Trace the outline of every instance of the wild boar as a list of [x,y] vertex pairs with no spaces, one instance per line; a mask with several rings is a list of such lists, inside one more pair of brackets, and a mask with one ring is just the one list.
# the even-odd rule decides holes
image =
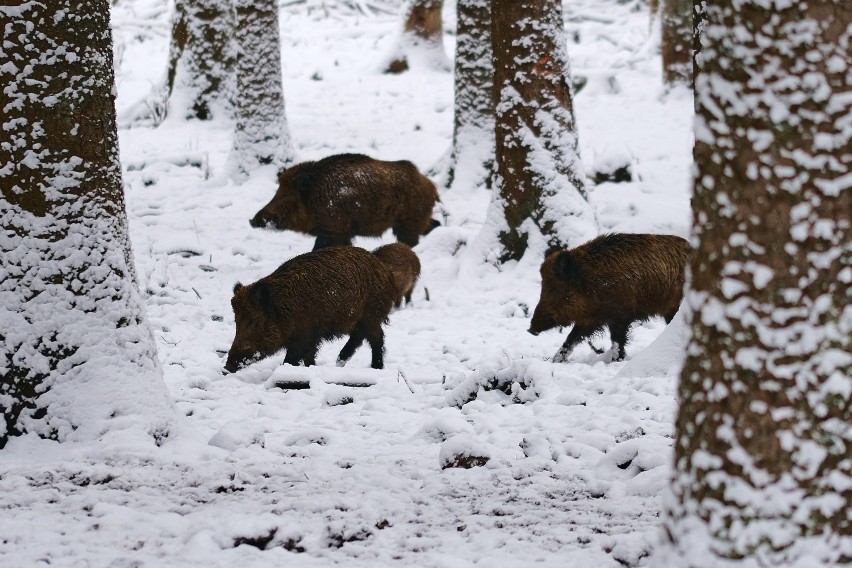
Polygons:
[[236,334],[226,360],[225,371],[232,372],[286,348],[285,364],[313,366],[321,342],[348,334],[349,339],[338,356],[338,365],[344,365],[366,338],[372,350],[371,367],[383,369],[384,335],[382,325],[386,323],[397,293],[390,269],[367,250],[353,247],[333,247],[294,257],[283,264],[271,274],[250,285],[235,284],[231,303],[235,314]]
[[380,161],[361,154],[341,154],[327,157],[320,160],[300,163],[279,172],[277,193],[250,221],[251,227],[302,232],[316,237],[313,250],[331,246],[350,245],[354,236],[379,236],[390,228],[398,240],[413,247],[419,242],[419,238],[439,223],[432,219],[432,210],[439,198],[435,185],[409,161]]
[[395,304],[397,308],[401,306],[404,297],[406,304],[411,303],[411,295],[421,271],[421,265],[417,256],[409,246],[401,243],[393,243],[379,247],[373,251],[374,255],[386,265],[392,272],[397,293]]
[[685,270],[690,254],[689,242],[677,236],[650,234],[605,234],[573,249],[549,253],[541,266],[542,288],[539,302],[533,314],[529,331],[533,336],[558,326],[575,325],[553,358],[553,362],[564,362],[571,351],[581,342],[608,326],[615,353],[614,361],[625,358],[625,348],[631,323],[662,315],[668,324],[677,312],[683,296]]

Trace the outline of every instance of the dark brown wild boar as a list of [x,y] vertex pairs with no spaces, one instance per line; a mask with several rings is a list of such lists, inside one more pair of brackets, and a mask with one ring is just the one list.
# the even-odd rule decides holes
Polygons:
[[552,360],[563,363],[575,346],[607,326],[617,354],[615,360],[623,360],[630,326],[633,322],[645,320],[653,316],[662,316],[669,324],[680,306],[685,280],[685,269],[690,253],[688,242],[678,236],[649,234],[606,234],[575,248],[549,254],[541,265],[542,288],[540,300],[534,312],[529,330],[534,335],[558,326],[575,325]]
[[302,232],[316,237],[314,250],[330,246],[350,245],[354,236],[379,236],[390,228],[398,240],[414,247],[422,236],[439,223],[431,218],[433,208],[439,197],[434,184],[409,161],[390,162],[377,160],[361,154],[341,154],[327,157],[320,160],[300,163],[280,172],[278,176],[279,187],[273,199],[250,220],[251,227]]
[[232,372],[286,348],[284,363],[314,365],[320,343],[347,334],[350,338],[338,356],[338,365],[344,364],[366,338],[372,350],[372,368],[383,369],[384,337],[383,327],[397,294],[391,271],[369,251],[353,247],[334,247],[297,256],[284,263],[270,275],[250,285],[236,284],[231,302],[236,319],[236,333],[224,370]]
[[400,307],[403,299],[407,304],[411,302],[411,295],[421,271],[421,266],[418,257],[408,245],[401,243],[393,243],[379,247],[373,251],[374,255],[386,265],[392,272],[397,293],[395,303],[395,307]]

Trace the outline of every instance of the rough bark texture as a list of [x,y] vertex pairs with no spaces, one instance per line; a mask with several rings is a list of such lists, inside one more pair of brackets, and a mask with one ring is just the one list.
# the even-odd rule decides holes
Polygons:
[[233,73],[235,61],[231,39],[234,35],[235,25],[231,2],[226,0],[176,0],[167,74],[165,99],[170,101],[179,90],[184,100],[180,100],[180,108],[174,109],[189,118],[208,120],[229,107],[233,84]]
[[693,45],[693,0],[663,0],[661,16],[661,46],[664,80],[667,85],[680,84],[691,84],[693,67],[692,49]]
[[503,248],[499,261],[519,260],[527,249],[531,220],[550,246],[576,246],[596,235],[594,214],[586,199],[584,176],[580,163],[562,20],[562,5],[558,0],[530,0],[508,3],[492,0],[492,35],[494,70],[493,100],[496,114],[496,187],[501,199],[507,227],[501,230],[499,238]]
[[27,432],[60,439],[99,436],[111,427],[113,417],[127,427],[129,414],[149,414],[149,431],[157,437],[167,435],[165,412],[170,408],[154,344],[137,289],[128,236],[115,124],[113,63],[108,1],[102,0],[85,6],[66,0],[55,0],[0,8],[3,42],[0,46],[0,83],[4,85],[0,99],[3,136],[0,140],[0,322],[0,448],[12,437]]
[[852,436],[850,404],[852,385],[852,208],[850,97],[852,17],[848,3],[814,0],[793,3],[754,0],[728,4],[707,3],[702,38],[701,72],[696,79],[696,175],[693,199],[696,251],[692,265],[693,283],[686,300],[692,312],[692,334],[679,390],[680,408],[676,424],[675,475],[664,524],[669,541],[665,566],[825,566],[852,563]]
[[470,189],[485,186],[490,189],[494,164],[494,110],[492,96],[494,68],[492,62],[490,0],[459,0],[457,4],[457,40],[455,62],[455,106],[453,140],[445,186],[452,188],[458,173],[464,186],[459,189]]
[[294,156],[285,114],[280,53],[280,40],[278,20],[278,5],[276,0],[236,0],[238,55],[236,70],[237,87],[235,132],[230,159],[235,177],[242,178],[260,164],[273,164],[280,167],[292,164]]
[[386,67],[384,72],[396,74],[409,70],[409,57],[414,50],[421,50],[434,54],[434,64],[439,66],[444,57],[442,17],[443,0],[411,0],[406,15],[403,33],[397,48],[397,53]]

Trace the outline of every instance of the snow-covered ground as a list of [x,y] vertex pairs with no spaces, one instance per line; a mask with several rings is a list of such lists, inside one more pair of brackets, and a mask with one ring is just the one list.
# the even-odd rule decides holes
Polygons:
[[[538,255],[497,269],[472,247],[484,220],[490,195],[482,188],[459,188],[441,194],[449,219],[415,248],[424,269],[412,304],[390,315],[384,371],[369,369],[369,349],[362,347],[344,370],[333,366],[344,339],[323,346],[315,368],[284,367],[278,355],[226,376],[221,371],[235,328],[229,302],[234,281],[253,282],[314,243],[307,236],[251,229],[247,221],[275,192],[273,169],[262,169],[240,187],[223,178],[232,125],[168,120],[158,128],[121,128],[121,148],[136,263],[167,384],[186,423],[185,433],[159,448],[130,439],[105,445],[61,445],[28,437],[13,441],[0,456],[0,565],[7,566],[293,566],[565,566],[594,567],[641,566],[656,538],[661,495],[669,479],[676,375],[684,327],[680,317],[665,332],[662,320],[635,327],[625,362],[615,363],[582,344],[564,365],[548,362],[565,337],[554,331],[534,337],[525,332],[539,293]],[[571,0],[565,9],[572,71],[587,80],[575,101],[582,157],[588,172],[618,156],[628,156],[639,179],[630,183],[596,185],[590,193],[603,231],[688,233],[692,94],[662,89],[657,35],[643,1]],[[401,19],[395,12],[365,14],[333,1],[282,2],[281,27],[287,117],[299,160],[354,150],[383,159],[410,159],[426,172],[448,150],[452,132],[452,74],[418,67],[398,77],[380,74],[380,65],[396,38]],[[114,10],[119,114],[132,106],[163,77],[171,11],[163,0],[121,1]],[[480,465],[467,469],[448,466],[461,456]],[[370,250],[393,238],[356,240]],[[443,14],[450,32],[454,27],[453,5]]]

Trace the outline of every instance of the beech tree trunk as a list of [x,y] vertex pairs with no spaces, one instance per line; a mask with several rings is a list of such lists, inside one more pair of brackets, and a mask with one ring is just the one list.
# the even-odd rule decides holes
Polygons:
[[112,429],[142,428],[158,441],[167,436],[174,416],[136,282],[128,234],[117,142],[114,101],[114,80],[109,2],[103,0],[82,4],[65,0],[46,0],[17,6],[0,6],[0,22],[4,39],[0,46],[0,84],[0,108],[4,109],[0,150],[0,399],[0,448],[12,437],[28,432],[60,440],[100,439]]
[[443,0],[410,0],[406,12],[406,18],[402,35],[390,62],[385,68],[385,72],[396,74],[409,70],[409,58],[418,51],[426,61],[429,66],[440,68],[446,68],[446,57],[444,52],[442,18]]
[[762,0],[744,0],[735,4],[706,2],[701,43],[701,69],[696,79],[696,173],[693,199],[695,252],[687,304],[692,313],[692,335],[681,377],[675,446],[675,472],[664,524],[669,543],[662,551],[663,565],[679,567],[833,566],[852,563],[852,438],[850,396],[852,389],[852,244],[852,129],[850,125],[850,42],[852,38],[852,15],[847,4],[825,0],[773,4],[771,11]]
[[239,55],[236,68],[237,90],[235,131],[230,158],[232,171],[237,178],[243,178],[259,165],[272,164],[280,167],[292,163],[294,156],[286,120],[282,81],[280,41],[277,0],[236,0],[237,28],[237,39],[239,46]]
[[463,187],[459,189],[471,189],[485,186],[490,189],[493,175],[494,159],[494,110],[492,94],[494,70],[492,61],[490,0],[459,0],[457,4],[457,40],[455,62],[455,108],[452,146],[446,180],[446,187],[452,187],[459,173]]
[[531,230],[539,232],[548,246],[576,246],[595,236],[597,229],[593,211],[586,199],[585,180],[579,157],[577,132],[573,109],[560,0],[527,0],[508,3],[492,0],[492,35],[494,70],[493,100],[496,116],[496,188],[505,223],[499,234],[502,251],[498,257],[501,262],[520,259],[526,251]]
[[693,0],[662,0],[661,25],[661,46],[663,66],[664,82],[669,85],[680,84],[692,84],[693,62],[692,52],[693,46]]

